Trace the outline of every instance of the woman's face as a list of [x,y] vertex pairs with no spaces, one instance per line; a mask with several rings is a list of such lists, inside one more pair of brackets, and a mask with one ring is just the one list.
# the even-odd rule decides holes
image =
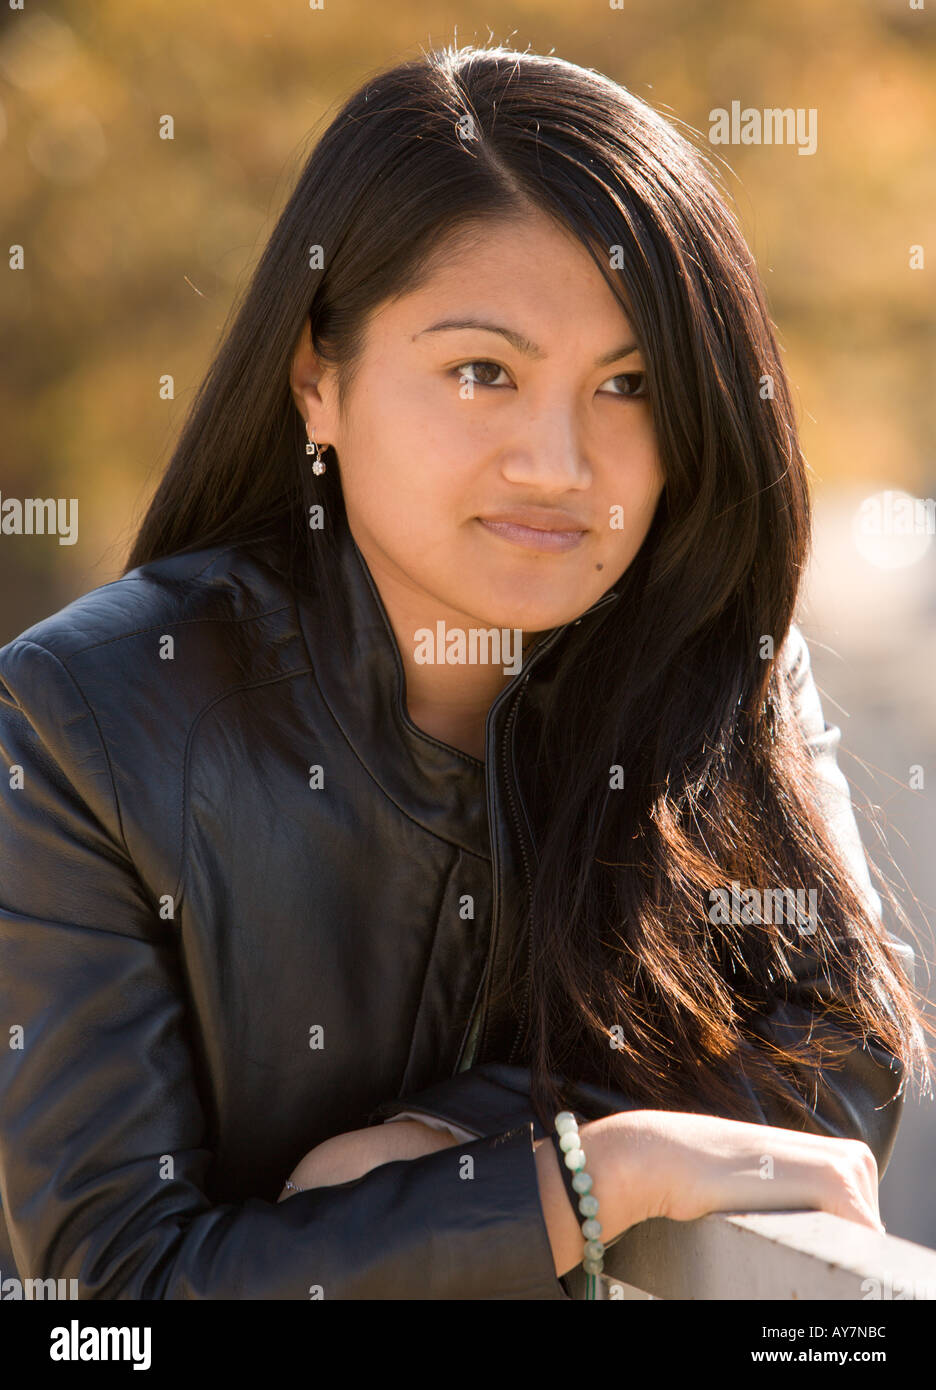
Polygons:
[[[294,392],[318,441],[335,445],[351,531],[380,587],[405,593],[410,607],[431,619],[464,616],[479,626],[543,631],[577,618],[625,572],[647,534],[663,484],[640,355],[627,317],[585,249],[554,222],[537,212],[524,220],[489,222],[418,290],[385,304],[371,317],[363,357],[341,418],[332,372],[312,356],[307,333],[292,370]],[[527,508],[531,524],[581,532],[573,544],[549,547],[535,530],[528,545],[483,520]],[[467,319],[493,327],[444,327]]]

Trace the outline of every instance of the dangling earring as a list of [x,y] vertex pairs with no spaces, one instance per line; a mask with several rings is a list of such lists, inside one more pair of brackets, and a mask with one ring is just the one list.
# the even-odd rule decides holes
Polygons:
[[320,475],[326,471],[326,465],[322,460],[322,450],[319,445],[315,442],[314,435],[314,430],[311,431],[311,440],[307,441],[306,448],[307,455],[314,455],[314,459],[312,465],[313,474]]

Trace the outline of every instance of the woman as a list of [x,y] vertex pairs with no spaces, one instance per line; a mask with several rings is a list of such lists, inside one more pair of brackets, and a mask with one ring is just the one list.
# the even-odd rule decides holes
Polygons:
[[[1,818],[0,995],[14,1041],[0,1063],[0,1179],[11,1253],[22,1276],[77,1277],[81,1298],[566,1298],[560,1278],[583,1261],[583,1234],[548,1136],[558,1109],[574,1104],[606,1244],[646,1216],[814,1206],[881,1230],[876,1183],[892,1149],[907,1077],[928,1062],[915,1000],[874,890],[794,613],[809,537],[809,498],[787,385],[752,259],[697,153],[650,108],[607,79],[559,60],[494,48],[436,52],[379,76],[351,98],[311,155],[198,397],[121,576],[35,625],[0,651],[0,749],[11,772]],[[749,910],[772,889],[811,909],[791,916]]]

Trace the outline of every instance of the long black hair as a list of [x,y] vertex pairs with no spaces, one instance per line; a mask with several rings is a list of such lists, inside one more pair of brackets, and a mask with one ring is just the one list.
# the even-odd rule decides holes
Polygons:
[[[375,307],[418,286],[461,235],[497,218],[545,211],[579,239],[628,313],[641,348],[665,485],[647,538],[617,586],[623,597],[596,625],[571,630],[558,648],[528,776],[539,850],[527,937],[499,986],[517,999],[536,1106],[544,1123],[563,1101],[556,1074],[617,1086],[650,1107],[712,1110],[751,1119],[749,1094],[735,1084],[741,1072],[766,1094],[828,1062],[831,1052],[816,1035],[765,1045],[754,1020],[783,994],[804,951],[836,978],[839,1051],[871,1035],[907,1068],[930,1072],[916,999],[823,824],[778,658],[793,620],[810,542],[810,498],[790,395],[757,269],[706,158],[653,108],[598,73],[555,58],[492,46],[436,50],[375,76],[347,101],[309,156],[198,394],[127,560],[127,570],[169,554],[274,532],[292,578],[339,614],[329,548],[345,515],[338,464],[310,484],[303,423],[290,392],[290,363],[307,318],[316,350],[335,367],[342,408]],[[818,928],[809,937],[784,934],[783,923],[713,922],[712,891],[736,883],[818,892]],[[306,518],[313,503],[324,503],[326,529],[311,532]]]

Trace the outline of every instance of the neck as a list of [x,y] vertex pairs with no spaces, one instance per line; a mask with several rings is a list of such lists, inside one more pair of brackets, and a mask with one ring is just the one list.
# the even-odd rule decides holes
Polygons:
[[[537,640],[537,632],[509,633],[510,649],[481,649],[488,659],[470,660],[467,648],[469,630],[486,627],[477,619],[452,609],[441,613],[436,603],[429,614],[426,598],[378,560],[364,555],[395,635],[405,673],[407,714],[417,728],[446,743],[483,761],[485,756],[485,727],[488,710],[502,690],[513,680],[524,657]],[[445,659],[459,633],[467,646],[450,662]]]

